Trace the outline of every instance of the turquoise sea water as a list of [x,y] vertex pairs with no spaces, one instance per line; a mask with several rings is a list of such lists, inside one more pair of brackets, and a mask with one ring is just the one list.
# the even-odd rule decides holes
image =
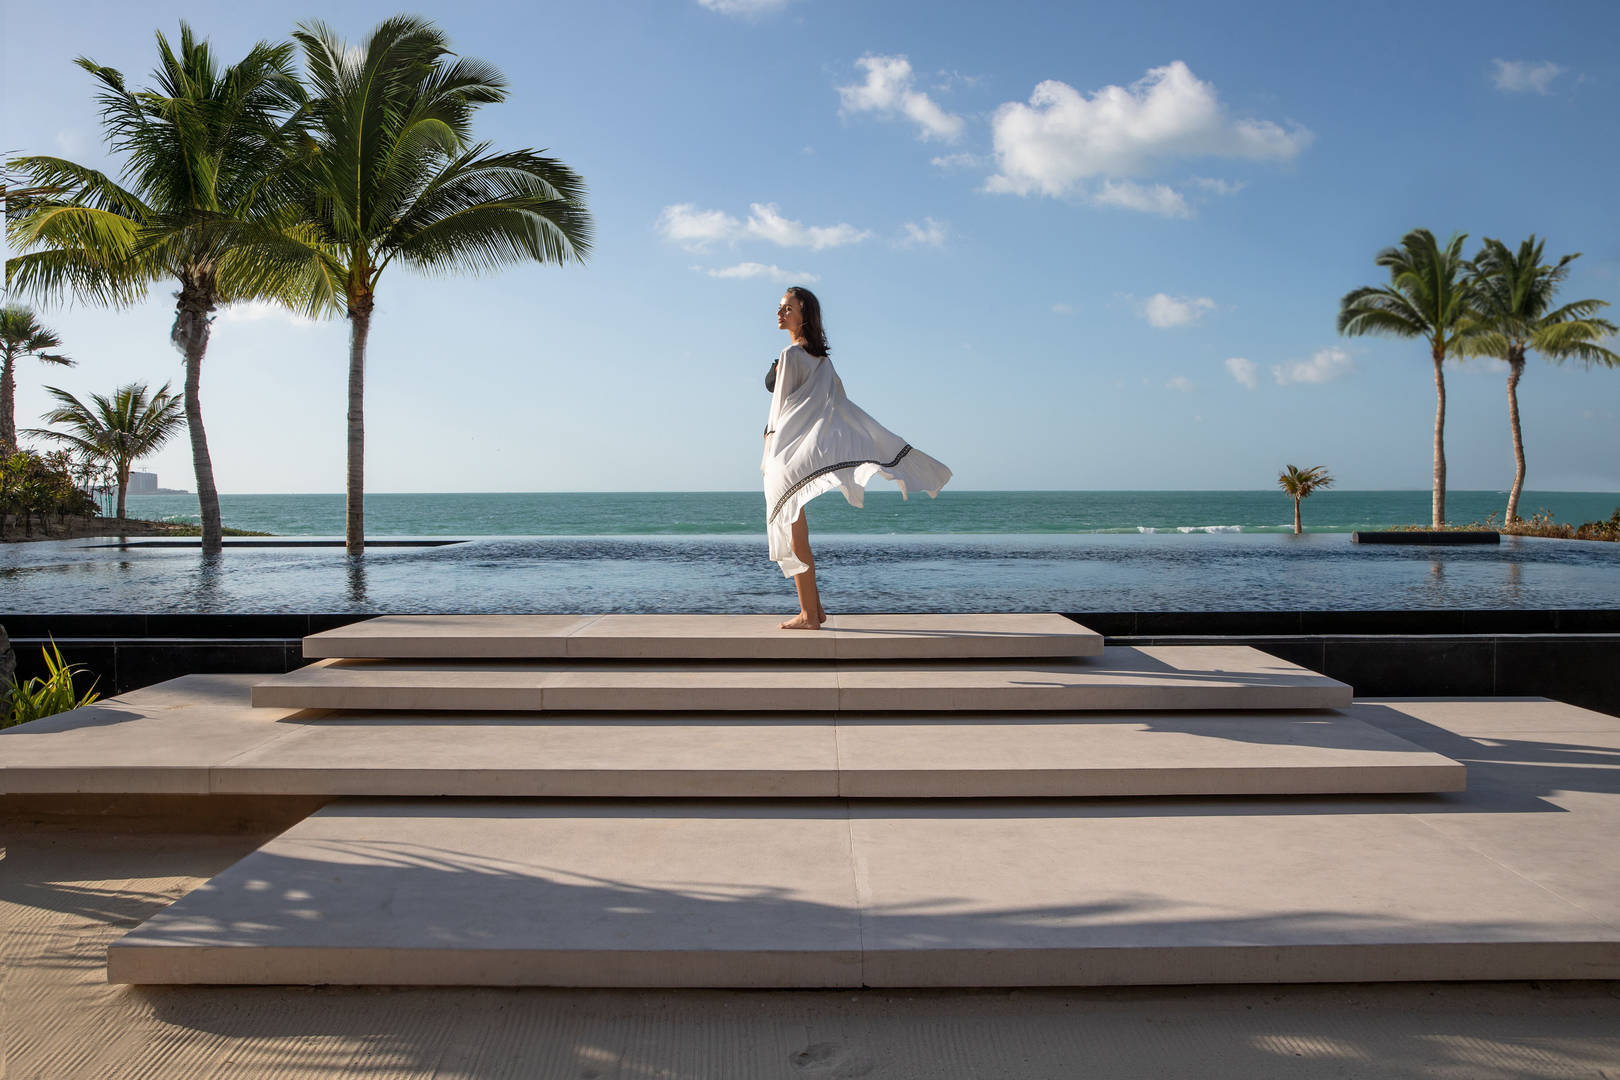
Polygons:
[[[864,510],[855,510],[833,493],[816,500],[808,511],[814,534],[1052,534],[1188,532],[1290,533],[1292,502],[1279,491],[1168,491],[978,492],[947,489],[939,498],[902,500],[895,491],[870,491]],[[537,493],[371,494],[365,501],[369,536],[553,536],[742,535],[763,533],[764,499],[759,492],[683,492],[679,493]],[[341,494],[221,495],[222,518],[229,527],[294,536],[340,536],[344,529],[344,500]],[[1304,526],[1311,532],[1342,533],[1430,521],[1430,494],[1426,491],[1327,491],[1312,496],[1303,503]],[[1520,511],[1526,516],[1546,508],[1560,521],[1606,520],[1620,503],[1620,493],[1531,492],[1521,498]],[[1447,513],[1453,523],[1481,522],[1505,509],[1506,493],[1493,491],[1449,491]],[[197,504],[194,496],[137,496],[128,500],[131,517],[196,522]]]

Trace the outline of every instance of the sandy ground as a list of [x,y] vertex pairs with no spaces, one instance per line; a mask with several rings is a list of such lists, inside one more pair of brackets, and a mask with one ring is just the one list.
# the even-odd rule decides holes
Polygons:
[[0,864],[0,997],[4,1006],[1,1076],[18,1080],[249,1078],[694,1078],[1104,1078],[1437,1077],[1476,1080],[1582,1077],[1620,1080],[1620,983],[1400,985],[911,992],[593,991],[518,989],[148,988],[107,985],[103,966],[106,944],[279,832],[280,822],[251,816],[231,823],[237,831],[177,832],[92,821],[7,821]]

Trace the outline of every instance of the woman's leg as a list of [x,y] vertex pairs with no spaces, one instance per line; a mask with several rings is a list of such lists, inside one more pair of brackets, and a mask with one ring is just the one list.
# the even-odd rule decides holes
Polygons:
[[799,516],[793,523],[791,536],[794,555],[809,568],[793,577],[800,606],[800,613],[780,626],[786,629],[819,629],[821,623],[826,622],[826,616],[821,604],[815,576],[814,561],[810,545],[806,515],[802,509]]

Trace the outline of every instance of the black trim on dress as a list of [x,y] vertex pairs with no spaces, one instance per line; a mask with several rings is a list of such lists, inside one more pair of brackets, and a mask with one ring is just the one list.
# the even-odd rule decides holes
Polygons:
[[884,470],[892,469],[914,448],[909,444],[905,444],[892,461],[885,463],[869,459],[841,462],[818,469],[791,485],[778,500],[768,517],[767,522],[769,525],[780,512],[787,501],[799,490],[819,477],[828,473],[865,464],[875,464]]

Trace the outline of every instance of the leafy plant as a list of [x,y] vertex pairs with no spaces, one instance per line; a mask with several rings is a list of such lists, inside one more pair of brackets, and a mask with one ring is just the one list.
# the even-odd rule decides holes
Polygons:
[[47,677],[35,677],[22,684],[13,675],[10,681],[11,701],[9,715],[0,718],[0,728],[13,726],[87,705],[99,699],[95,690],[98,680],[80,698],[75,687],[75,675],[87,670],[81,666],[67,664],[53,638],[49,647],[41,650],[48,673]]
[[1278,482],[1287,495],[1294,500],[1294,526],[1293,531],[1297,535],[1302,533],[1300,506],[1301,500],[1310,496],[1314,491],[1328,487],[1334,483],[1334,479],[1327,471],[1326,467],[1319,465],[1303,469],[1288,464],[1278,478]]

